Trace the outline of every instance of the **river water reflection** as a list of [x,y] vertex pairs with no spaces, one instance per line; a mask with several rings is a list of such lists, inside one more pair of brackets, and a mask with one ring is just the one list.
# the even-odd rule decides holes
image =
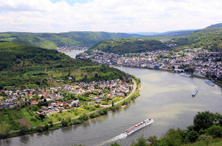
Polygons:
[[[167,72],[143,69],[119,67],[119,69],[131,74],[132,74],[141,79],[142,84],[142,88],[140,92],[140,97],[138,98],[127,107],[114,113],[110,111],[107,116],[102,116],[92,120],[90,120],[81,125],[73,126],[52,131],[30,135],[22,137],[17,137],[2,141],[1,141],[0,145],[19,145],[24,146],[28,145],[35,146],[70,146],[76,144],[82,144],[87,146],[98,145],[109,145],[111,143],[116,141],[122,145],[127,146],[131,144],[132,140],[135,140],[142,135],[146,138],[153,135],[162,136],[170,128],[184,128],[192,124],[194,115],[199,111],[205,111],[218,112],[222,114],[222,90],[219,86],[212,87],[205,83],[204,80],[196,78],[187,78],[179,76],[180,75]],[[147,118],[154,118],[155,123],[140,130],[125,138],[121,133],[126,129]],[[196,87],[200,88],[198,94],[194,97],[190,96]]]

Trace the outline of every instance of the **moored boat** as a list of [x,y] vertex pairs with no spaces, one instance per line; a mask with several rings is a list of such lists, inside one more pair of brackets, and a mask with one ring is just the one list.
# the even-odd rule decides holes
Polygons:
[[192,76],[190,74],[182,73],[180,73],[180,76],[190,78]]
[[125,130],[125,134],[129,135],[138,130],[153,123],[154,121],[154,119],[147,119],[133,126],[128,129]]
[[206,83],[212,86],[216,86],[215,85],[212,81],[208,80],[205,80]]

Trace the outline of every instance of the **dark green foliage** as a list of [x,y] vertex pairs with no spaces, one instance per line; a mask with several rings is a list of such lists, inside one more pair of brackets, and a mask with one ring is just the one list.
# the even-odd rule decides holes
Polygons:
[[203,112],[198,112],[198,113],[194,118],[194,129],[199,132],[200,129],[204,129],[203,130],[208,128],[212,126],[213,126],[214,123],[216,118],[215,115],[215,114],[208,112],[210,111],[207,111]]
[[66,55],[61,53],[59,53],[55,50],[49,50],[31,46],[15,42],[0,42],[0,72],[1,70],[0,83],[2,89],[4,85],[5,86],[19,86],[22,88],[27,88],[31,86],[39,87],[37,86],[45,87],[49,87],[48,78],[47,70],[58,70],[68,68],[77,69],[82,66],[93,65],[85,61],[73,59]]
[[28,132],[28,128],[27,125],[21,125],[19,129],[20,129],[19,133],[20,135],[24,135]]
[[207,129],[207,133],[212,136],[214,137],[212,138],[221,137],[222,137],[222,127],[218,125],[213,125],[213,126]]
[[132,142],[131,146],[148,146],[148,145],[145,138],[142,136],[136,140],[139,141],[137,143],[133,142]]
[[81,121],[87,121],[89,118],[87,114],[84,114],[80,116],[79,119]]
[[130,38],[126,38],[128,39],[124,39],[106,40],[102,41],[98,43],[89,49],[89,51],[94,50],[100,50],[104,52],[114,53],[118,54],[133,53],[138,53],[148,51],[158,50],[163,49],[169,49],[169,47],[168,46],[164,44],[159,41],[155,40],[146,40]]
[[116,142],[110,145],[111,146],[122,146]]
[[61,123],[63,127],[65,127],[69,126],[69,124],[68,120],[62,120]]
[[191,142],[191,143],[195,142],[198,138],[199,135],[198,132],[193,130],[193,131],[188,132],[186,138],[186,142]]

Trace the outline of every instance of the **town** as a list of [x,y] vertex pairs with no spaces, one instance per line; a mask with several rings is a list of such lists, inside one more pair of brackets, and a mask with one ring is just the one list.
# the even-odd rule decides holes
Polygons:
[[100,64],[111,65],[115,65],[127,67],[135,67],[144,68],[157,69],[169,71],[180,72],[185,72],[201,77],[209,77],[213,78],[222,79],[222,57],[221,59],[222,53],[220,52],[209,52],[206,50],[200,48],[194,49],[190,49],[188,48],[183,51],[176,52],[171,50],[160,50],[147,52],[137,53],[132,53],[121,55],[110,53],[102,52],[98,50],[94,50],[93,52],[87,53],[83,53],[78,56],[78,58],[83,59],[90,59],[94,62]]
[[29,89],[15,90],[14,91],[10,90],[4,90],[0,91],[0,108],[13,107],[17,106],[34,105],[39,103],[41,108],[36,114],[49,114],[58,112],[61,110],[65,110],[76,108],[80,108],[86,105],[96,105],[101,107],[107,105],[114,103],[123,99],[129,94],[133,87],[132,83],[126,83],[119,79],[114,80],[103,81],[84,83],[86,82],[79,82],[74,84],[70,84],[58,85],[57,87],[41,88],[34,89],[34,88]]

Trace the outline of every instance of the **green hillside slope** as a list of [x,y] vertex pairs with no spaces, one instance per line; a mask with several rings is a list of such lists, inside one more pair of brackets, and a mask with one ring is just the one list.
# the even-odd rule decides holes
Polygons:
[[172,42],[176,43],[179,46],[187,45],[191,45],[191,47],[201,47],[210,51],[222,51],[222,28],[205,28],[207,29],[203,29],[190,34],[190,35],[184,37],[180,37],[172,39]]
[[[48,79],[52,78],[58,80],[64,80],[60,84],[68,83],[77,81],[81,81],[86,82],[100,80],[122,79],[126,74],[118,69],[112,68],[105,66],[97,66],[90,62],[74,59],[62,53],[60,53],[55,50],[50,50],[32,46],[16,42],[8,42],[0,41],[0,90],[3,88],[7,89],[10,88],[24,88],[37,87],[41,86],[48,87],[54,84],[58,84],[57,82],[49,83]],[[74,80],[67,79],[71,76]]]
[[121,54],[128,53],[136,53],[148,51],[163,49],[169,49],[169,47],[161,42],[156,40],[142,39],[131,38],[127,38],[125,39],[105,40],[100,42],[89,49],[89,51],[96,50],[100,50],[106,52]]
[[70,46],[77,46],[75,45],[86,47],[90,47],[102,40],[107,39],[122,38],[139,37],[143,37],[142,35],[132,34],[118,33],[98,32],[77,32],[57,33],[28,33],[20,32],[22,33],[16,32],[9,32],[7,33],[1,33],[0,36],[0,40],[9,41],[14,41],[22,43],[29,45],[36,46],[49,49],[55,49],[58,47],[67,45]]

